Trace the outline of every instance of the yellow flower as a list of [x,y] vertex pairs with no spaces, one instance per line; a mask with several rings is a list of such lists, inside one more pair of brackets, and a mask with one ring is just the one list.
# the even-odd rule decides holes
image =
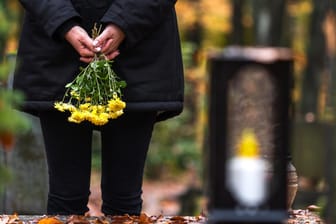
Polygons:
[[80,104],[79,107],[80,110],[89,110],[89,109],[91,105],[90,103],[83,103],[85,104]]
[[101,105],[97,105],[97,111],[98,113],[102,113],[105,112],[105,106]]
[[[96,55],[93,59],[85,68],[81,68],[79,73],[74,80],[64,86],[66,90],[62,102],[54,102],[54,107],[61,112],[69,111],[71,115],[67,118],[71,122],[79,123],[86,120],[96,125],[103,125],[107,123],[109,119],[115,119],[123,114],[123,110],[126,106],[126,103],[121,100],[122,92],[121,94],[121,89],[126,87],[126,83],[119,78],[112,69],[112,62],[106,59],[105,55],[100,53]],[[98,31],[94,29],[96,33]]]
[[102,125],[106,124],[108,121],[108,117],[102,117],[98,115],[100,114],[94,114],[96,115],[92,115],[90,120],[93,124],[101,126]]
[[63,104],[63,109],[66,110],[70,111],[71,112],[76,111],[76,107],[73,105],[69,103],[63,103],[62,106]]
[[109,114],[105,112],[101,113],[100,112],[99,116],[101,119],[105,119],[108,120],[109,116]]
[[116,112],[111,111],[109,114],[109,118],[112,119],[116,119],[117,118],[123,114],[123,110],[118,110],[120,111],[114,111]]
[[61,102],[55,102],[54,105],[55,108],[60,111],[63,112],[65,111],[63,105],[63,103]]
[[68,121],[71,122],[76,123],[80,123],[81,121],[74,119],[71,115],[69,118],[68,116]]
[[85,120],[85,116],[84,115],[81,111],[77,110],[76,110],[72,112],[70,118],[69,118],[72,122],[74,121],[75,123],[79,123]]
[[109,118],[111,119],[115,119],[119,116],[114,112],[110,112],[109,114]]
[[118,117],[122,115],[123,114],[123,110],[120,110],[115,112],[118,116]]
[[85,118],[86,120],[91,122],[92,124],[94,119],[93,118],[95,115],[89,112],[86,112],[85,114]]
[[80,97],[81,96],[77,93],[79,92],[73,91],[71,91],[70,95],[76,99],[79,99]]
[[108,101],[108,107],[110,111],[115,111],[113,112],[118,111],[124,109],[126,107],[126,103],[121,100],[119,100],[121,99],[117,97]]

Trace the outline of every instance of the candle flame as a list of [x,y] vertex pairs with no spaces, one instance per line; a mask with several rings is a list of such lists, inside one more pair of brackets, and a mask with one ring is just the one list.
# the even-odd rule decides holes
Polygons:
[[238,153],[237,153],[239,157],[250,157],[248,158],[255,157],[259,157],[260,153],[259,147],[259,143],[255,134],[253,130],[251,129],[246,129],[244,130],[243,131],[242,136],[238,146]]

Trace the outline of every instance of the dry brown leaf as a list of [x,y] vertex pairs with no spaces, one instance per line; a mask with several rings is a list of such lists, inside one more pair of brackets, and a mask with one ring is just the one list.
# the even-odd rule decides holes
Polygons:
[[38,224],[63,224],[63,222],[59,219],[56,217],[46,217],[44,218],[40,218],[42,219],[38,220]]
[[73,215],[71,216],[66,220],[66,224],[90,224],[90,221],[88,219],[87,220],[85,216],[77,215]]
[[4,132],[0,133],[0,142],[4,151],[8,152],[9,150],[10,152],[14,145],[14,142],[15,138],[13,133],[7,132]]
[[109,224],[110,223],[109,220],[108,221],[106,217],[99,217],[93,220],[93,224]]
[[9,224],[17,222],[20,222],[18,215],[15,213],[12,215],[4,215],[0,216],[0,224]]

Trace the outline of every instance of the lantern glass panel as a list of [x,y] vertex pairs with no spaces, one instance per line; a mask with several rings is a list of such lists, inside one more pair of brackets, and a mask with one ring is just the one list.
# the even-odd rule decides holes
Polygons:
[[253,65],[249,65],[240,69],[231,79],[228,84],[228,137],[227,156],[228,160],[226,169],[227,173],[226,185],[240,207],[256,208],[261,205],[267,200],[271,178],[269,170],[272,162],[267,160],[273,157],[273,134],[272,127],[274,126],[273,109],[275,86],[268,71],[261,66]]

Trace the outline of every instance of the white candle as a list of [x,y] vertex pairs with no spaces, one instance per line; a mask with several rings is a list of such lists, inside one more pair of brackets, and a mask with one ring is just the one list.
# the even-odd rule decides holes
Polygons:
[[267,164],[265,160],[260,157],[259,147],[258,142],[254,133],[250,130],[245,130],[239,143],[237,154],[228,161],[227,168],[227,186],[230,191],[234,197],[242,206],[251,207],[257,207],[263,203],[266,197],[267,189],[266,176],[266,172]]

